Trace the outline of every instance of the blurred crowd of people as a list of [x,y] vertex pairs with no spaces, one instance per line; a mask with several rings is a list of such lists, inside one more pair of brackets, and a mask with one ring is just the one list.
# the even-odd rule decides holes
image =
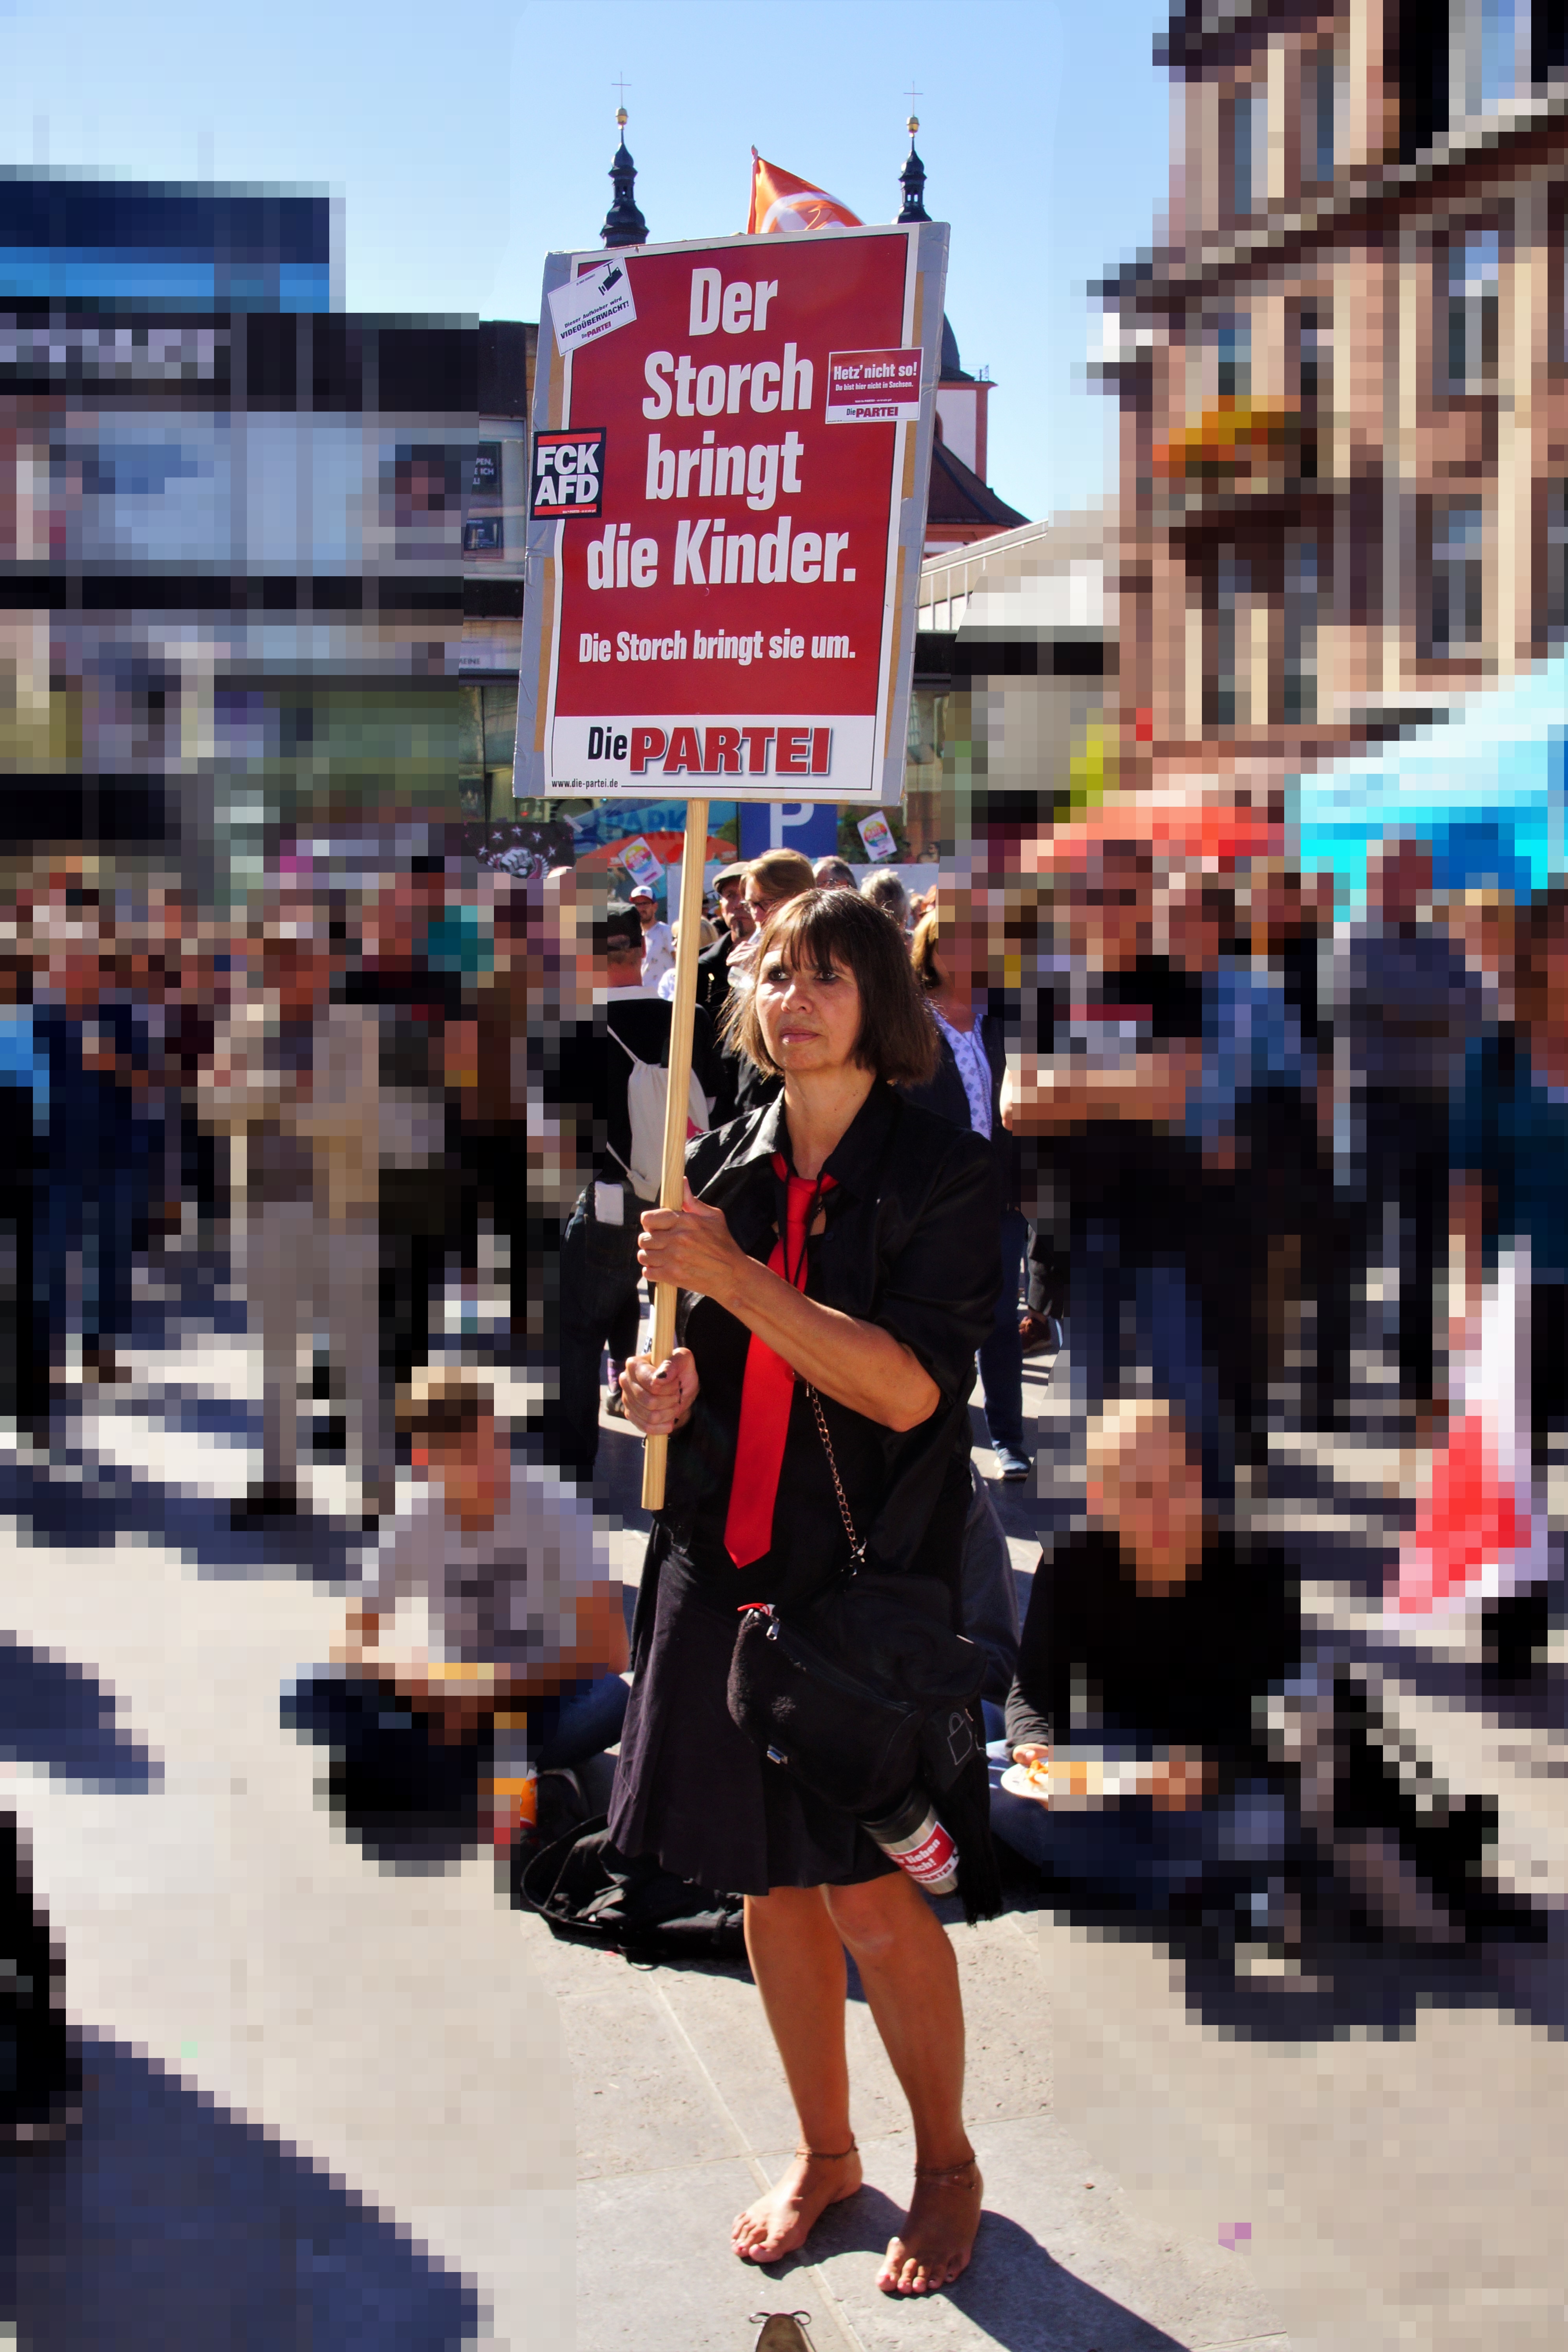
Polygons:
[[[977,1367],[996,1477],[1021,1485],[1034,1467],[1023,1381],[1027,1356],[1064,1359],[1105,1530],[1168,1592],[1173,1541],[1234,1632],[1266,1587],[1272,1611],[1226,1653],[1279,1681],[1302,1647],[1299,1616],[1277,1622],[1288,1566],[1258,1584],[1230,1536],[1267,1496],[1272,1415],[1323,1438],[1381,1441],[1403,1493],[1459,1494],[1456,1429],[1478,1401],[1479,1332],[1504,1322],[1510,1370],[1490,1422],[1526,1530],[1471,1531],[1486,1675],[1515,1692],[1541,1673],[1556,1603],[1543,1477],[1568,1395],[1568,892],[1437,891],[1428,845],[1395,839],[1373,855],[1355,905],[1276,856],[1209,866],[1110,833],[1063,859],[1016,829],[912,895],[904,876],[773,850],[718,871],[700,913],[689,1136],[758,1109],[780,1086],[736,1042],[769,920],[805,893],[858,888],[900,932],[938,1039],[936,1071],[910,1098],[985,1140],[994,1169],[1004,1281]],[[258,1531],[311,1513],[313,1457],[342,1455],[356,1530],[382,1541],[379,1593],[417,1551],[433,1592],[507,1510],[543,1512],[555,1560],[575,1560],[550,1630],[523,1609],[500,1692],[531,1698],[536,1730],[493,1784],[522,1786],[538,1762],[541,1721],[573,1759],[615,1737],[625,1695],[588,1517],[605,1413],[623,1413],[621,1372],[646,1344],[638,1220],[658,1198],[678,935],[651,893],[563,868],[521,879],[429,854],[355,888],[284,877],[230,916],[196,906],[174,883],[117,884],[87,861],[40,867],[12,884],[0,919],[0,1413],[43,1460],[74,1397],[132,1382],[142,1285],[173,1259],[213,1265],[238,1287],[262,1378],[261,1444],[233,1525]],[[1048,1750],[1067,1644],[1085,1642],[1134,1693],[1147,1608],[1100,1622],[1082,1597],[1104,1568],[1089,1539],[1036,1579],[1042,1624],[1022,1637],[996,1517],[978,1475],[965,1541],[965,1604],[985,1626],[998,1769]],[[488,1265],[510,1309],[491,1362],[525,1386],[534,1486],[499,1500],[468,1455],[493,1440],[494,1391],[434,1391],[456,1288],[459,1352],[480,1363],[479,1292]],[[1204,1810],[1168,1760],[1246,1712],[1244,1689],[1204,1692],[1207,1603],[1192,1611],[1184,1725],[1165,1725],[1164,1811]],[[450,1541],[410,1535],[396,1488],[418,1445],[460,1496]],[[496,1738],[506,1711],[456,1702],[422,1675],[409,1722]],[[1484,1822],[1463,1811],[1426,1884],[1472,1874]],[[1365,1697],[1339,1689],[1339,1754],[1370,1755]],[[359,1702],[317,1692],[318,1737],[361,1738]],[[1040,1819],[998,1790],[998,1830],[1039,1860]],[[1362,1796],[1368,1835],[1414,1812]]]
[[472,1290],[481,1222],[504,1236],[525,1216],[529,918],[525,891],[506,875],[455,877],[432,856],[373,887],[347,891],[282,883],[230,919],[197,908],[173,885],[115,889],[79,868],[49,871],[16,888],[0,924],[0,968],[5,992],[0,1097],[5,1130],[4,1408],[28,1442],[47,1444],[51,1412],[76,1387],[116,1388],[131,1379],[137,1265],[156,1265],[179,1244],[229,1256],[266,1368],[264,1459],[239,1517],[282,1517],[300,1507],[297,1422],[300,1349],[319,1339],[369,1517],[388,1507],[394,1462],[392,1391],[429,1353],[431,1303],[452,1255]]
[[[1441,1441],[1450,1371],[1500,1247],[1531,1249],[1528,1408],[1538,1463],[1568,1385],[1568,1239],[1554,1207],[1564,1064],[1561,891],[1520,905],[1493,888],[1437,895],[1423,844],[1391,842],[1370,861],[1364,907],[1336,910],[1332,885],[1270,856],[1223,872],[1161,858],[1150,843],[1110,837],[1034,878],[1016,841],[968,875],[942,871],[914,901],[899,874],[873,869],[859,887],[904,933],[942,1044],[938,1076],[918,1098],[990,1141],[1001,1188],[1006,1276],[980,1376],[1000,1475],[1027,1476],[1020,1365],[1067,1334],[1082,1409],[1095,1411],[1138,1376],[1179,1406],[1216,1496],[1257,1495],[1267,1475],[1270,1396],[1289,1371],[1301,1425],[1330,1434],[1369,1411],[1356,1377],[1369,1275],[1388,1270],[1399,1388],[1387,1405],[1408,1448]],[[637,1217],[656,1193],[678,925],[641,886],[622,900],[569,873],[522,882],[432,856],[354,892],[284,881],[228,920],[196,908],[174,885],[115,890],[79,866],[45,870],[16,887],[0,922],[0,1117],[5,1122],[0,1406],[39,1444],[66,1384],[123,1381],[138,1259],[158,1259],[175,1238],[231,1244],[267,1373],[264,1454],[241,1516],[285,1516],[300,1507],[297,1351],[313,1335],[370,1519],[387,1507],[395,1457],[391,1396],[429,1353],[431,1304],[453,1267],[472,1297],[484,1228],[510,1268],[512,1358],[547,1390],[542,1415],[562,1466],[592,1476],[601,1402],[637,1341]],[[808,888],[858,887],[847,865],[776,849],[717,873],[700,925],[692,1131],[746,1112],[775,1087],[730,1043],[728,1019],[773,912]],[[1499,1665],[1521,1671],[1533,1653],[1500,1632]]]
[[[1069,1333],[1087,1407],[1123,1390],[1131,1355],[1182,1408],[1216,1489],[1234,1496],[1265,1477],[1269,1388],[1294,1361],[1303,1423],[1327,1433],[1364,1411],[1352,1373],[1369,1269],[1391,1271],[1403,1433],[1421,1444],[1443,1428],[1449,1338],[1503,1241],[1531,1243],[1537,1436],[1562,1402],[1568,1266],[1550,1203],[1562,1069],[1561,891],[1521,905],[1496,889],[1436,895],[1427,849],[1393,842],[1371,860],[1364,908],[1336,912],[1331,882],[1265,858],[1227,874],[1163,862],[1148,844],[1109,838],[1064,870],[1025,878],[1016,844],[973,878],[942,872],[914,902],[898,874],[873,870],[861,887],[904,932],[942,1043],[939,1074],[921,1097],[994,1144],[1006,1220],[1005,1308],[981,1368],[1002,1475],[1027,1470],[1016,1395],[1018,1353]],[[472,1290],[481,1223],[511,1250],[516,1360],[542,1366],[574,1219],[628,1236],[658,1184],[640,1071],[665,1059],[678,934],[643,887],[619,901],[561,873],[527,884],[432,857],[356,892],[281,883],[230,920],[196,908],[174,886],[116,891],[79,868],[51,869],[16,887],[0,920],[6,1317],[0,1405],[40,1442],[62,1382],[122,1381],[137,1262],[178,1236],[235,1244],[276,1397],[254,1507],[286,1509],[299,1480],[281,1368],[296,1334],[321,1323],[370,1512],[384,1502],[391,1423],[370,1397],[426,1360],[431,1297],[453,1259]],[[857,886],[848,866],[779,849],[718,873],[700,923],[696,1123],[717,1126],[764,1097],[771,1084],[728,1041],[726,1018],[773,912],[809,887]],[[1450,1256],[1471,1287],[1447,1297]]]

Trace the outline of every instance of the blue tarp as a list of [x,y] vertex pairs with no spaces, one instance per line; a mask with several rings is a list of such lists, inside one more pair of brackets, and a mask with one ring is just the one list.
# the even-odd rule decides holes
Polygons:
[[1523,896],[1564,868],[1564,797],[1568,781],[1568,652],[1554,656],[1515,681],[1467,697],[1446,721],[1298,780],[1296,805],[1302,869],[1331,867],[1354,898],[1363,891],[1367,851],[1377,840],[1398,833],[1431,842],[1438,889],[1490,884]]

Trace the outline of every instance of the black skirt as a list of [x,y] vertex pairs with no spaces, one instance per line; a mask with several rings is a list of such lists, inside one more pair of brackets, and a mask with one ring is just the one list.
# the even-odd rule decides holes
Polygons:
[[738,1624],[737,1598],[725,1591],[720,1575],[700,1573],[656,1521],[644,1570],[645,1591],[639,1612],[646,1612],[647,1580],[655,1580],[651,1622],[642,1642],[622,1737],[609,1820],[610,1836],[626,1856],[651,1854],[676,1874],[721,1891],[762,1895],[777,1887],[861,1884],[897,1868],[853,1818],[821,1802],[761,1755],[729,1716],[725,1691]]

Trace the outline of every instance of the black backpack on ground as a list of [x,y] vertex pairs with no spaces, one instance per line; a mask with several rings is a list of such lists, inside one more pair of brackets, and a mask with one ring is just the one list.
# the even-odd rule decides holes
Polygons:
[[696,1958],[744,1959],[742,1898],[704,1888],[663,1869],[652,1856],[627,1860],[612,1845],[603,1814],[582,1822],[543,1847],[517,1849],[513,1860],[511,1891],[516,1906],[539,1914],[558,1937],[622,1953],[630,1961],[646,1964]]

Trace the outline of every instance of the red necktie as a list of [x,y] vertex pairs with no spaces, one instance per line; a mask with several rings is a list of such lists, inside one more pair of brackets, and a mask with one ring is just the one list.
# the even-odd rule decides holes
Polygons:
[[[774,1507],[782,1468],[795,1376],[792,1367],[753,1332],[750,1340],[744,1371],[736,1456],[724,1536],[725,1547],[737,1568],[744,1568],[765,1555],[771,1547]],[[770,1270],[805,1288],[808,1223],[816,1202],[834,1185],[832,1177],[814,1180],[790,1176],[787,1184],[786,1234],[776,1242],[768,1262]],[[782,1155],[773,1157],[775,1176],[786,1173]]]

